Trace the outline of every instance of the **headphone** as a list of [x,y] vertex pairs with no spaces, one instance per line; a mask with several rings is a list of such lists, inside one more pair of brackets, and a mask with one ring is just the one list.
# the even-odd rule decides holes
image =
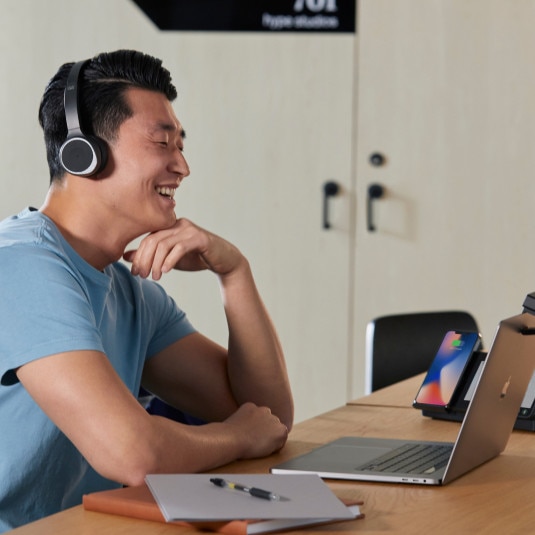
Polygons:
[[107,148],[105,142],[98,137],[85,135],[81,128],[78,107],[78,85],[82,67],[90,60],[84,60],[74,64],[69,72],[64,93],[64,108],[68,132],[67,137],[60,149],[60,163],[68,173],[84,177],[92,177],[102,170],[106,164],[107,158]]

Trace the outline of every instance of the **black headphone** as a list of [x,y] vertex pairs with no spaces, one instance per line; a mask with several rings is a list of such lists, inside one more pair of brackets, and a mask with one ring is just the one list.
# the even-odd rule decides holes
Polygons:
[[90,60],[84,60],[74,64],[69,73],[64,93],[64,105],[66,121],[68,132],[67,137],[60,149],[60,163],[68,173],[84,177],[92,177],[102,170],[106,164],[107,158],[107,148],[105,142],[98,137],[85,135],[81,129],[78,108],[78,85],[81,69]]

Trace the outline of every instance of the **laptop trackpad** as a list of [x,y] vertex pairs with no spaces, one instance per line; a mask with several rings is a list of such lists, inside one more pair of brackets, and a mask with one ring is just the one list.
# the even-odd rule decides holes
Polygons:
[[[304,464],[310,466],[312,470],[329,470],[334,471],[339,470],[345,472],[352,469],[355,469],[392,450],[390,447],[374,447],[354,444],[350,445],[331,444],[313,451],[303,457]],[[304,465],[303,469],[308,469]]]

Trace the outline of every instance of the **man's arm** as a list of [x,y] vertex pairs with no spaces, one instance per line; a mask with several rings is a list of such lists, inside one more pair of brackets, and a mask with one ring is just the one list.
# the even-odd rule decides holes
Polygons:
[[290,430],[293,420],[293,402],[283,354],[277,335],[257,290],[248,261],[233,245],[181,218],[172,228],[154,233],[143,239],[137,251],[126,254],[125,258],[133,262],[132,272],[147,278],[152,271],[153,278],[158,279],[173,268],[185,270],[210,269],[218,276],[229,330],[228,350],[211,345],[207,340],[199,337],[187,337],[188,341],[181,341],[154,357],[146,366],[144,380],[147,387],[171,402],[174,398],[173,385],[169,378],[176,377],[179,370],[189,365],[187,378],[195,377],[194,391],[212,392],[212,405],[221,403],[220,409],[226,417],[232,410],[246,402],[268,407]]
[[282,354],[277,338],[257,293],[247,261],[231,244],[183,220],[176,228],[153,234],[143,240],[138,251],[127,256],[134,260],[133,269],[145,277],[152,272],[156,279],[172,265],[182,269],[212,269],[220,279],[229,327],[229,350],[224,349],[197,333],[188,335],[149,360],[145,365],[143,381],[149,388],[174,400],[178,406],[214,421],[203,426],[186,426],[170,420],[147,414],[121,380],[104,354],[96,351],[75,351],[56,354],[26,363],[17,370],[18,379],[43,410],[74,444],[96,470],[104,476],[128,485],[140,484],[147,473],[204,471],[238,459],[269,455],[284,446],[292,419],[292,401]]
[[248,263],[245,262],[231,274],[220,276],[225,311],[229,328],[228,363],[228,370],[232,392],[239,404],[249,401],[269,407],[290,430],[293,422],[293,402],[282,349],[278,337],[258,292]]
[[104,354],[93,351],[79,351],[53,355],[27,363],[16,370],[19,380],[42,409],[67,436],[95,469],[103,476],[127,485],[137,485],[142,483],[147,473],[193,472],[207,470],[241,458],[257,457],[267,455],[281,448],[287,439],[287,428],[267,408],[248,403],[242,406],[226,420],[201,426],[186,426],[165,418],[148,415],[123,383]]

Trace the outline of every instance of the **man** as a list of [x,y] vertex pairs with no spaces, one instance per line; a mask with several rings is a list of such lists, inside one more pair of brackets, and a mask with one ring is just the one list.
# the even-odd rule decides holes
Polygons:
[[[51,178],[49,193],[40,210],[28,209],[0,224],[0,325],[0,532],[81,502],[82,493],[124,485],[140,485],[147,473],[203,471],[239,459],[268,455],[284,446],[293,418],[293,404],[283,355],[277,336],[257,291],[248,261],[234,245],[184,219],[176,219],[174,194],[189,171],[183,152],[184,132],[170,104],[177,95],[169,74],[159,60],[135,51],[123,51],[101,54],[86,63],[64,64],[46,87],[38,115],[44,133]],[[228,350],[221,347],[193,329],[183,313],[155,281],[171,270],[211,270],[219,280],[229,331]],[[170,404],[210,423],[191,427],[146,412],[135,398],[140,385]],[[69,153],[72,136],[97,145],[87,170],[78,170],[78,150]],[[131,241],[147,233],[136,250],[124,252]],[[73,116],[73,102],[80,121],[81,132]],[[132,263],[130,272],[120,258]]]

